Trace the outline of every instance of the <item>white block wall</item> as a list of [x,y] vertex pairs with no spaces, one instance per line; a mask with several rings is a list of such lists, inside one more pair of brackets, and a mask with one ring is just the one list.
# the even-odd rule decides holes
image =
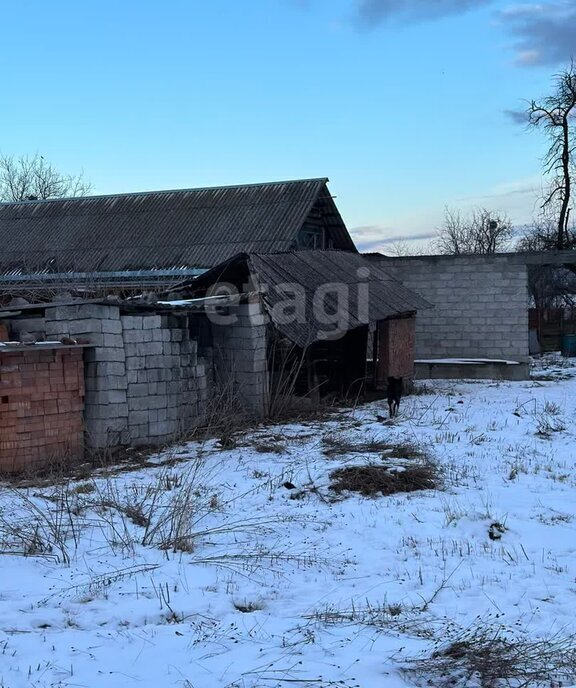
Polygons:
[[524,361],[528,359],[528,315],[529,301],[527,268],[520,257],[513,254],[494,255],[444,256],[422,256],[407,258],[373,258],[378,265],[399,279],[409,288],[417,292],[434,305],[433,309],[418,312],[416,331],[416,359],[453,357],[506,359]]

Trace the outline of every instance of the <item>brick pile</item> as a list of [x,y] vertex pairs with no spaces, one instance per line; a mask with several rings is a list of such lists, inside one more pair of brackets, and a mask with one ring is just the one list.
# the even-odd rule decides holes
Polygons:
[[52,347],[35,345],[26,350],[0,351],[0,472],[16,472],[43,467],[51,461],[83,457],[83,420],[84,398],[83,351],[80,347]]

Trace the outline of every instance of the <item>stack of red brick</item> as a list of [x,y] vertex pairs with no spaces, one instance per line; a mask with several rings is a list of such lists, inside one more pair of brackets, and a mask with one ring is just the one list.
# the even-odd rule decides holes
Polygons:
[[0,349],[0,472],[15,472],[46,467],[56,460],[82,457],[83,451],[84,371],[83,366],[83,350],[77,347],[35,345],[12,352],[6,348]]

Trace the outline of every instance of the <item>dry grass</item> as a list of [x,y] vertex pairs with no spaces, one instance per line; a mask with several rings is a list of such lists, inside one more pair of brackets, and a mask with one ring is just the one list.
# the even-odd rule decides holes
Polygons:
[[334,435],[332,434],[323,436],[322,441],[324,455],[331,458],[343,456],[347,454],[356,453],[366,454],[367,453],[382,453],[391,449],[393,445],[379,438],[370,438],[362,442],[353,442],[349,437],[342,435]]
[[355,466],[340,468],[330,473],[331,482],[330,489],[339,494],[345,491],[357,492],[365,496],[389,495],[401,492],[409,492],[437,488],[439,484],[436,466],[428,462],[418,465],[398,468],[376,465]]
[[531,641],[516,637],[503,626],[476,625],[458,632],[448,643],[444,640],[436,644],[435,649],[426,656],[409,661],[402,671],[418,685],[442,688],[466,688],[472,685],[482,688],[548,688],[572,684],[576,679],[576,637],[556,635],[549,638]]
[[324,455],[330,458],[340,457],[351,454],[377,454],[395,458],[406,459],[423,460],[427,457],[426,453],[421,447],[407,442],[399,443],[390,442],[381,438],[376,436],[355,442],[348,437],[343,435],[325,435],[322,439],[323,451]]

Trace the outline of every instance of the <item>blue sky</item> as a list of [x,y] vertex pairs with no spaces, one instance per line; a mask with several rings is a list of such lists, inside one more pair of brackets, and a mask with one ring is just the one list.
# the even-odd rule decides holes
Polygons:
[[540,185],[540,158],[545,147],[542,139],[512,121],[505,111],[523,108],[522,100],[548,93],[552,75],[576,53],[576,0],[549,0],[536,4],[490,0],[197,0],[83,0],[22,0],[3,4],[3,76],[0,149],[7,154],[41,153],[63,172],[85,171],[97,194],[327,176],[349,228],[366,248],[385,248],[390,238],[429,234],[439,224],[445,204],[464,208],[480,205],[507,210],[518,224],[531,219]]

